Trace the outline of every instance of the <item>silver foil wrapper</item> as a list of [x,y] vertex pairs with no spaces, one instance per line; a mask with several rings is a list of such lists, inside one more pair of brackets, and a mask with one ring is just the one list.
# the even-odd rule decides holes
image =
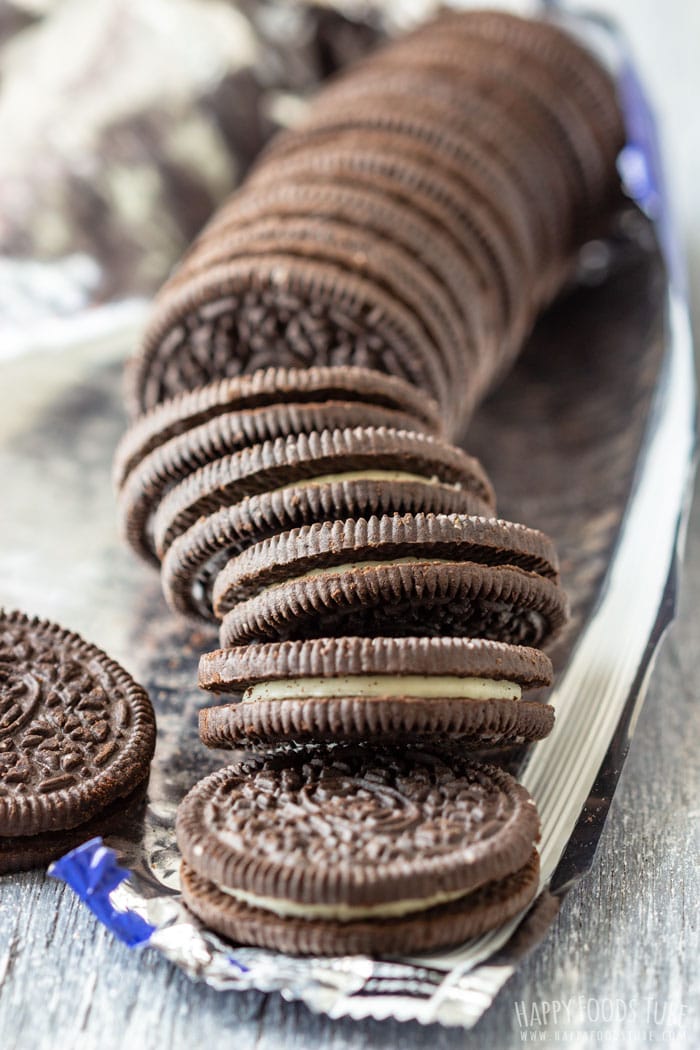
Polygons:
[[292,122],[303,110],[305,97],[326,77],[363,54],[383,36],[387,13],[379,3],[332,5],[306,0],[277,3],[253,0],[58,0],[52,4],[26,0],[0,0],[0,276],[0,336],[16,327],[71,315],[91,304],[148,296],[156,289],[218,204],[236,186],[273,131]]

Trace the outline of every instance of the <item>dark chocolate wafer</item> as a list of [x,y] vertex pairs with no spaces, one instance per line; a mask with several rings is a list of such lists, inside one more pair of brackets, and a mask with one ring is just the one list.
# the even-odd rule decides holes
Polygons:
[[[457,741],[465,751],[525,744],[547,738],[554,725],[553,707],[540,701],[501,698],[458,700],[451,698],[390,695],[371,697],[348,695],[334,698],[290,699],[241,703],[205,708],[200,713],[200,733],[203,743],[215,749],[258,749],[265,751],[289,744],[329,744],[344,741],[384,743],[388,746],[403,747],[418,741],[443,748]],[[401,694],[400,686],[394,693]]]

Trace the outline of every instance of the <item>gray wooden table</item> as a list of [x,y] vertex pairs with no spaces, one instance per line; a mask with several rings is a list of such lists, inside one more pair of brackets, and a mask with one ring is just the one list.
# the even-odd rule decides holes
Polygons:
[[393,1023],[334,1021],[311,1014],[305,1007],[255,993],[218,993],[187,978],[153,951],[129,951],[104,930],[67,888],[35,873],[0,883],[0,1050],[113,1050],[130,1047],[193,1050],[234,1040],[236,1049],[276,1047],[476,1047],[506,1050],[538,1036],[539,1026],[523,1023],[548,1017],[543,1028],[548,1044],[587,1031],[611,1046],[640,1046],[656,1042],[688,1050],[700,1046],[700,945],[698,941],[698,819],[700,815],[698,685],[700,650],[700,504],[697,500],[690,525],[679,618],[659,660],[591,874],[570,894],[544,944],[526,961],[473,1032]]

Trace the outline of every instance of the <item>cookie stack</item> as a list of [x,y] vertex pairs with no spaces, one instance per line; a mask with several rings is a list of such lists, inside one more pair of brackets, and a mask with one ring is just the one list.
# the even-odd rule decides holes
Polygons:
[[300,127],[275,138],[239,191],[214,216],[157,297],[143,343],[129,370],[128,401],[134,416],[179,393],[222,378],[269,367],[360,366],[400,377],[436,400],[449,437],[461,433],[473,407],[518,350],[538,311],[561,287],[570,272],[577,245],[595,231],[616,193],[615,160],[624,138],[612,79],[587,51],[555,26],[495,12],[448,13],[374,54],[318,94]]
[[0,874],[42,866],[96,835],[112,833],[134,822],[143,806],[156,733],[154,714],[147,693],[117,664],[102,651],[58,625],[0,609]]
[[178,822],[185,899],[205,922],[238,940],[296,952],[408,952],[453,944],[518,912],[536,891],[538,821],[531,798],[503,771],[469,762],[471,749],[542,739],[552,728],[553,711],[534,691],[551,683],[552,665],[542,650],[568,614],[552,543],[540,532],[495,518],[495,493],[481,466],[454,444],[474,406],[516,353],[538,310],[564,284],[580,240],[596,231],[616,194],[614,160],[623,137],[612,82],[588,52],[551,25],[483,12],[446,15],[362,63],[317,98],[301,128],[277,138],[238,194],[214,217],[161,293],[128,381],[133,424],[116,453],[115,472],[124,535],[142,558],[159,565],[170,606],[195,619],[220,622],[220,649],[200,659],[200,685],[228,700],[201,711],[200,736],[209,746],[254,749],[259,756],[207,778],[183,801]]

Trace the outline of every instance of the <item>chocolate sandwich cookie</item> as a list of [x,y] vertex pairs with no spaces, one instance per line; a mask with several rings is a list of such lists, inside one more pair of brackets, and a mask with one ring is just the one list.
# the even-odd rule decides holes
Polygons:
[[152,540],[150,522],[165,494],[176,485],[185,480],[196,470],[243,449],[258,446],[265,442],[317,432],[361,426],[412,431],[417,424],[413,418],[395,410],[350,402],[325,401],[320,403],[282,404],[221,414],[169,440],[146,455],[128,475],[118,499],[123,534],[137,554],[156,565],[160,564]]
[[132,836],[137,833],[145,815],[148,783],[147,778],[130,794],[111,803],[89,820],[69,830],[50,831],[32,835],[9,837],[0,837],[0,875],[43,867],[93,838],[120,835]]
[[526,19],[503,12],[446,12],[416,30],[397,39],[392,47],[376,52],[364,65],[379,68],[385,57],[400,56],[408,65],[416,55],[430,51],[439,63],[440,51],[462,55],[461,65],[467,77],[480,57],[493,56],[495,63],[502,63],[526,81],[536,81],[542,74],[550,78],[558,90],[552,101],[557,102],[559,94],[564,93],[579,110],[578,120],[589,124],[600,142],[608,144],[621,134],[621,119],[614,81],[606,67],[587,45],[553,22],[539,19]]
[[609,182],[609,162],[615,158],[611,148],[604,157],[599,142],[571,94],[545,63],[527,63],[525,55],[516,57],[498,49],[484,47],[482,42],[468,37],[461,39],[446,30],[421,41],[399,41],[395,49],[388,50],[378,57],[378,68],[402,68],[405,64],[427,71],[451,71],[463,78],[463,90],[488,95],[499,105],[507,106],[512,95],[528,101],[548,122],[555,145],[553,156],[558,163],[566,165],[577,180],[577,191],[580,200],[589,208],[605,181]]
[[[320,128],[310,131],[300,142],[301,131],[281,143],[275,155],[250,176],[246,194],[260,192],[261,188],[293,181],[302,182],[315,164],[327,163],[340,151],[358,152],[359,156],[351,162],[357,168],[365,165],[365,184],[372,187],[375,173],[388,164],[394,166],[392,177],[399,193],[411,189],[407,206],[416,211],[421,206],[412,185],[417,182],[421,193],[428,198],[428,208],[434,212],[434,201],[447,211],[439,227],[432,219],[437,231],[443,227],[473,243],[475,231],[481,250],[471,255],[472,267],[496,266],[489,283],[502,284],[514,272],[512,292],[506,291],[504,324],[523,334],[526,329],[520,314],[525,310],[531,320],[533,306],[527,302],[534,290],[533,280],[540,280],[541,267],[534,266],[532,245],[533,235],[526,210],[501,170],[484,150],[470,150],[463,137],[435,131],[436,121],[422,121],[419,126],[424,135],[409,134],[416,121],[409,116],[394,125],[387,117],[383,123],[371,114],[357,127],[349,117],[347,127],[341,124],[326,131]],[[474,316],[478,315],[485,300],[483,296],[467,303]],[[211,240],[216,241],[219,235],[217,222],[212,229]],[[438,143],[445,155],[436,156]],[[333,181],[335,186],[341,173],[335,173]],[[432,141],[437,133],[440,143]],[[226,209],[221,218],[229,218]]]
[[[479,305],[483,318],[490,318],[490,334],[496,333],[496,343],[487,341],[481,349],[485,355],[496,353],[505,332],[525,331],[530,324],[533,308],[529,299],[524,271],[507,235],[484,207],[480,207],[459,180],[437,168],[430,157],[417,158],[401,148],[401,141],[381,133],[349,130],[334,135],[332,143],[310,144],[303,150],[275,158],[274,165],[263,165],[249,175],[247,192],[260,192],[281,182],[299,184],[323,179],[335,186],[357,185],[376,190],[399,201],[413,213],[419,213],[440,232],[452,238],[465,259],[465,265],[477,280]],[[478,377],[470,376],[468,387],[479,390]],[[219,220],[227,222],[228,209],[224,208]]]
[[47,621],[29,618],[20,612],[0,613],[0,837],[0,870],[11,870],[51,858],[66,845],[95,833],[102,817],[110,828],[118,816],[120,807],[131,807],[147,778],[155,744],[155,719],[148,696],[116,662],[75,634]]
[[335,144],[336,136],[348,130],[365,138],[369,147],[377,135],[387,142],[392,143],[397,151],[413,157],[451,175],[461,183],[476,205],[486,208],[506,233],[513,253],[522,263],[527,274],[536,273],[535,249],[524,200],[515,181],[500,164],[472,141],[426,117],[398,112],[394,114],[369,106],[365,109],[350,104],[334,106],[327,115],[311,116],[307,124],[289,134],[276,137],[269,150],[268,163],[272,168],[279,159],[292,153],[304,151],[309,145],[322,143],[328,148]]
[[607,69],[587,47],[553,22],[523,19],[504,12],[472,12],[469,20],[455,13],[444,12],[434,24],[439,32],[463,34],[479,39],[489,49],[495,46],[522,56],[526,51],[538,63],[546,66],[557,76],[562,88],[576,98],[581,110],[581,119],[588,121],[593,132],[607,150],[614,142],[623,143],[624,133],[615,85]]
[[[420,344],[429,346],[446,379],[445,395],[456,399],[457,379],[468,364],[469,329],[462,323],[458,306],[445,290],[443,283],[408,249],[384,233],[378,233],[358,219],[352,222],[313,213],[305,215],[269,215],[238,224],[225,238],[225,259],[219,266],[246,265],[254,272],[258,258],[270,255],[287,259],[290,270],[294,271],[297,260],[322,267],[330,265],[336,275],[336,289],[339,294],[348,281],[353,285],[357,276],[369,283],[394,314],[410,319],[419,336]],[[188,288],[189,280],[178,275],[170,287],[171,296]]]
[[401,478],[397,472],[393,477],[318,481],[312,485],[299,484],[251,497],[198,520],[168,547],[162,562],[161,577],[166,600],[172,609],[194,619],[217,622],[212,606],[212,586],[218,574],[232,557],[252,544],[278,533],[308,524],[338,519],[424,512],[491,515],[490,505],[471,490],[437,480],[437,475],[430,478]]
[[[460,180],[439,169],[425,155],[417,157],[403,147],[400,139],[375,130],[348,130],[334,134],[332,142],[310,143],[304,150],[287,152],[283,157],[276,157],[274,165],[263,165],[249,176],[246,194],[265,192],[281,183],[298,185],[323,183],[337,187],[358,186],[395,200],[412,213],[421,215],[439,233],[451,238],[465,259],[465,264],[477,274],[481,282],[480,305],[484,306],[494,287],[503,300],[500,320],[507,322],[524,291],[524,270],[507,236],[489,213],[488,207],[479,207]],[[237,197],[224,209],[216,223],[226,226]]]
[[[436,166],[453,167],[452,155],[459,156],[465,167],[485,167],[497,180],[490,193],[487,184],[480,191],[497,206],[509,203],[507,198],[501,203],[499,190],[510,186],[510,195],[525,190],[526,199],[521,198],[523,223],[536,221],[543,204],[541,189],[537,189],[533,176],[544,168],[544,147],[558,145],[552,136],[543,143],[534,138],[530,124],[538,121],[540,106],[531,104],[535,121],[525,121],[525,134],[515,132],[515,144],[519,138],[524,152],[518,169],[514,147],[505,135],[518,111],[529,118],[532,114],[526,110],[529,91],[524,91],[517,71],[509,70],[513,99],[502,97],[497,105],[468,82],[473,68],[467,61],[460,64],[449,62],[450,52],[445,52],[445,62],[390,62],[359,79],[339,83],[333,91],[321,97],[299,130],[278,137],[271,145],[267,155],[272,162],[292,150],[300,150],[319,137],[329,143],[333,135],[348,129],[384,128],[389,132],[401,132],[414,142],[436,144]],[[483,125],[489,115],[496,123],[494,149],[485,149]],[[440,96],[434,88],[441,83],[444,90]]]
[[[440,405],[450,437],[460,432],[471,409],[516,354],[537,312],[566,282],[577,245],[597,232],[616,199],[615,159],[624,137],[612,79],[598,61],[557,26],[497,14],[449,13],[377,52],[321,94],[294,132],[282,133],[264,153],[240,192],[211,220],[158,297],[142,346],[130,370],[130,409],[134,415],[169,397],[220,377],[249,373],[266,365],[355,364],[400,377],[431,394]],[[353,183],[349,154],[359,155],[362,183]],[[324,180],[323,164],[337,165],[341,153],[343,172]],[[434,207],[445,213],[430,230],[424,225]],[[319,209],[313,208],[312,192],[319,193]]]
[[340,749],[328,754],[279,756],[221,770],[196,785],[178,808],[177,839],[183,855],[182,886],[185,902],[207,925],[235,941],[300,954],[404,954],[452,946],[496,926],[524,910],[537,890],[539,822],[533,800],[509,775],[495,768],[456,760],[448,766],[435,756],[422,754],[387,754]]
[[223,567],[213,588],[214,611],[222,618],[221,646],[263,641],[351,635],[360,636],[453,636],[487,638],[516,644],[543,645],[566,619],[566,597],[556,581],[556,557],[552,545],[542,533],[511,523],[464,516],[423,514],[319,523],[280,535],[251,547]]
[[[375,106],[389,112],[419,112],[422,116],[447,125],[456,133],[468,134],[481,149],[488,150],[520,185],[528,200],[527,214],[535,224],[542,265],[549,266],[562,250],[562,225],[571,210],[571,193],[558,166],[550,166],[543,172],[541,161],[541,146],[511,112],[493,104],[488,97],[474,97],[455,91],[455,85],[447,76],[429,75],[408,68],[394,73],[379,72],[339,84],[334,92],[326,91],[322,98],[323,110],[332,111],[339,100]],[[321,110],[317,104],[315,114]]]
[[347,482],[417,482],[439,486],[448,485],[470,492],[486,506],[493,508],[495,499],[492,487],[478,462],[456,447],[424,434],[380,428],[360,427],[351,429],[316,432],[268,442],[221,458],[195,471],[167,494],[158,507],[154,522],[155,547],[161,559],[175,539],[202,517],[256,494],[289,488],[308,488],[317,494],[319,487],[330,484],[341,488]]
[[551,684],[552,662],[540,650],[479,639],[453,638],[340,637],[233,647],[202,655],[199,667],[199,687],[217,693],[232,693],[238,701],[200,711],[200,737],[209,747],[267,746],[284,742],[353,741],[380,741],[391,743],[430,739],[441,743],[458,738],[475,745],[485,746],[539,739],[549,734],[553,724],[553,708],[541,702],[522,699],[523,691]]
[[134,422],[122,438],[115,453],[113,475],[115,489],[120,489],[131,471],[152,451],[174,438],[221,415],[289,404],[316,404],[328,401],[371,406],[413,418],[416,429],[441,436],[444,426],[437,404],[423,393],[399,379],[359,367],[312,367],[302,369],[282,368],[262,369],[251,374],[217,381],[164,402]]

